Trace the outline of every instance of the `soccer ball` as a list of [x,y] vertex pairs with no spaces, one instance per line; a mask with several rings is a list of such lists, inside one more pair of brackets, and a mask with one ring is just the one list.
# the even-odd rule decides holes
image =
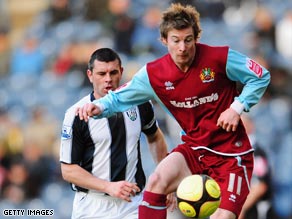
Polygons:
[[220,188],[218,184],[214,179],[207,175],[201,174],[197,174],[186,177],[182,180],[179,185],[177,189],[177,199],[178,207],[183,214],[188,217],[193,218],[204,218],[208,217],[216,211],[220,204],[221,200],[221,193]]

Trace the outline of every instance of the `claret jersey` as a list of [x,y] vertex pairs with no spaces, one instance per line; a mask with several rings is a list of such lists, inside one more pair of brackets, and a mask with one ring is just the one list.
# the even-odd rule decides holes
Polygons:
[[[244,151],[250,149],[249,141],[245,133],[243,126],[239,125],[237,135],[233,132],[227,132],[216,125],[217,121],[222,111],[226,110],[226,106],[230,106],[238,94],[236,87],[236,82],[229,80],[226,74],[226,63],[228,51],[228,47],[220,47],[214,48],[201,45],[197,45],[196,50],[196,57],[203,57],[195,59],[187,72],[182,72],[175,64],[169,55],[148,64],[147,70],[150,83],[156,94],[165,106],[176,119],[185,132],[182,140],[192,146],[206,146],[213,149],[214,148],[218,151],[223,151],[229,145],[228,149],[229,153],[233,153],[238,152],[238,148],[242,147]],[[224,146],[220,142],[225,142]]]

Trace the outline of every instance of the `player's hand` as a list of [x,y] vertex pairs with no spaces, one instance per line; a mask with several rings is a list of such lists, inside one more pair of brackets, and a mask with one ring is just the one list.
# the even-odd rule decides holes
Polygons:
[[237,129],[240,118],[240,116],[236,111],[231,108],[228,108],[228,109],[221,113],[217,121],[217,125],[228,132],[233,131],[233,133]]
[[134,183],[132,183],[125,181],[120,181],[116,182],[111,182],[109,186],[106,188],[106,193],[113,197],[116,197],[124,200],[128,202],[131,202],[131,196],[135,196],[137,192],[140,192],[140,188]]
[[84,121],[88,122],[88,117],[90,117],[98,115],[102,112],[101,111],[99,107],[92,103],[87,103],[82,107],[78,107],[76,110],[76,115],[79,115],[80,120],[84,120]]
[[167,198],[166,203],[167,207],[171,212],[175,210],[177,206],[177,200],[175,194],[176,193],[171,193],[167,195]]

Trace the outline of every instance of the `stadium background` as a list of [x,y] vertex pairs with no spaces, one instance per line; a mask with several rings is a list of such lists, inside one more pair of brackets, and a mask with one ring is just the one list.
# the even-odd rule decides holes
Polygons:
[[[140,66],[164,53],[165,49],[159,42],[158,24],[161,11],[174,1],[120,0],[24,0],[0,0],[0,204],[1,216],[4,209],[54,209],[54,218],[61,219],[70,218],[73,193],[61,177],[58,159],[61,124],[66,108],[92,90],[85,77],[86,64],[92,51],[100,47],[111,47],[120,52],[125,70],[122,80],[127,81]],[[271,71],[272,79],[271,84],[261,102],[251,110],[250,114],[256,126],[256,135],[259,142],[266,151],[272,168],[272,176],[273,195],[272,204],[277,214],[277,218],[292,218],[292,118],[291,103],[292,91],[291,87],[292,71],[292,2],[281,0],[181,0],[180,2],[196,5],[201,14],[201,23],[203,30],[200,42],[216,45],[227,45],[252,57]],[[165,131],[171,149],[179,141],[179,133],[177,125],[154,104],[160,127]],[[153,164],[145,146],[143,148],[144,165],[147,175],[153,170]],[[142,136],[144,146],[146,141]]]

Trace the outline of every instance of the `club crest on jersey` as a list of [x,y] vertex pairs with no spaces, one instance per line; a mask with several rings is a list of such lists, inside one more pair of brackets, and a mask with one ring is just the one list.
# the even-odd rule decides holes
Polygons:
[[200,74],[200,79],[201,79],[203,83],[211,82],[214,81],[215,77],[215,72],[210,68],[206,68],[202,69],[202,70]]
[[135,109],[136,108],[133,108],[129,110],[126,112],[127,116],[131,119],[129,120],[135,121],[137,118],[137,113]]
[[168,81],[167,81],[164,83],[165,85],[166,90],[174,90],[175,89],[172,82]]
[[259,78],[261,78],[263,73],[263,68],[260,66],[262,65],[260,65],[253,60],[248,58],[246,60],[246,67],[251,71],[256,74]]
[[72,130],[71,126],[69,126],[63,125],[62,129],[61,138],[65,140],[68,139],[70,139],[72,136]]

